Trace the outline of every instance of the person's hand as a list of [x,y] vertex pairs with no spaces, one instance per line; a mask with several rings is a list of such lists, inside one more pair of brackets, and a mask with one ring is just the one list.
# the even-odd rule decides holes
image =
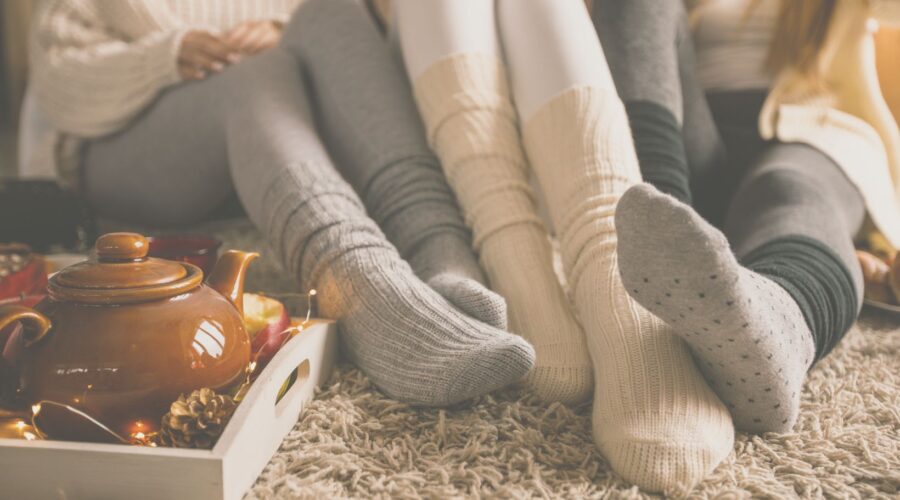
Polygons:
[[234,50],[246,55],[253,55],[275,46],[280,41],[282,30],[282,24],[278,22],[270,20],[252,20],[241,23],[233,28],[224,35],[224,41]]
[[182,40],[177,60],[179,73],[184,80],[201,80],[210,74],[220,72],[229,64],[236,63],[240,55],[226,43],[223,38],[206,31],[196,30],[186,33]]

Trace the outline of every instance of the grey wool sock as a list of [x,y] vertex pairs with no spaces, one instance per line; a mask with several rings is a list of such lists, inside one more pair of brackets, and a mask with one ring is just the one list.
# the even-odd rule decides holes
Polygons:
[[344,352],[388,395],[411,404],[432,405],[452,404],[499,388],[521,379],[534,365],[534,350],[525,340],[464,315],[417,277],[366,212],[357,194],[336,170],[316,133],[296,58],[279,47],[249,59],[231,70],[253,74],[252,90],[234,93],[226,126],[229,162],[238,193],[247,211],[292,275],[297,276],[302,287],[318,289],[320,309],[324,316],[337,319]]
[[741,266],[737,261],[724,235],[704,220],[688,206],[642,183],[623,194],[616,211],[616,227],[619,237],[617,252],[623,281],[629,294],[642,305],[672,326],[691,347],[699,366],[719,396],[731,411],[737,428],[753,432],[790,430],[798,416],[800,391],[814,356],[815,343],[801,311],[794,299],[776,283]]
[[502,297],[485,287],[485,279],[472,249],[471,237],[437,159],[430,150],[405,74],[365,6],[359,0],[309,0],[299,8],[285,36],[286,44],[303,62],[307,69],[320,130],[338,166],[363,199],[368,210],[403,257],[409,261],[417,275],[464,312],[480,320],[504,329],[507,323],[506,303]]

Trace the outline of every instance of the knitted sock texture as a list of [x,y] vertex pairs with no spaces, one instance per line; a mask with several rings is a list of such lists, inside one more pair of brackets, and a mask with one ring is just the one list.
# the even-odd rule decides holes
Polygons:
[[536,368],[526,381],[542,399],[575,403],[589,398],[592,384],[591,368],[584,338],[552,268],[552,254],[547,233],[539,220],[527,178],[527,168],[517,128],[516,114],[511,102],[504,68],[495,56],[463,53],[437,61],[413,82],[415,96],[427,127],[429,140],[440,159],[473,233],[475,246],[493,289],[507,299],[511,330],[521,335],[533,345],[537,354]]
[[472,247],[471,236],[437,159],[428,147],[425,131],[404,72],[363,4],[355,0],[310,0],[299,7],[286,35],[285,42],[303,61],[313,94],[319,128],[338,167],[360,195],[368,211],[420,278],[466,313],[495,326],[506,329],[507,315],[504,299],[488,289]]
[[344,351],[386,394],[402,401],[425,405],[448,405],[495,390],[521,379],[533,365],[534,351],[523,339],[474,320],[462,314],[415,276],[409,266],[386,240],[374,222],[366,217],[362,205],[347,185],[336,179],[308,182],[322,170],[322,165],[296,165],[276,177],[268,192],[270,211],[265,225],[274,241],[282,241],[278,249],[304,288],[318,289],[320,310],[324,316],[338,319]]
[[648,101],[625,101],[625,107],[631,128],[643,180],[653,185],[662,192],[666,193],[687,204],[691,205],[690,175],[680,126],[670,111],[656,103]]
[[277,47],[236,67],[235,71],[260,71],[266,78],[254,78],[252,92],[236,93],[228,108],[230,118],[226,126],[229,163],[242,203],[281,261],[303,289],[317,288],[321,313],[337,320],[344,352],[385,393],[404,402],[427,405],[453,404],[520,380],[533,365],[534,351],[523,339],[465,316],[418,278],[368,215],[353,189],[338,173],[318,138],[295,57]]
[[573,87],[547,102],[527,123],[523,133],[529,157],[547,196],[548,207],[558,230],[564,265],[578,317],[586,333],[595,371],[593,422],[594,439],[614,469],[630,481],[650,491],[688,490],[705,477],[730,451],[733,441],[733,428],[727,410],[710,389],[695,366],[686,345],[666,325],[630,298],[622,286],[617,263],[614,215],[619,197],[631,185],[640,182],[640,173],[628,133],[624,108],[614,91],[591,87]]

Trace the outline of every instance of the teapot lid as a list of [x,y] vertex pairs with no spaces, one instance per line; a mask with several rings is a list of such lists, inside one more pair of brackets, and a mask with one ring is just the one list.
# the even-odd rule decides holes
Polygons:
[[51,298],[58,301],[70,301],[93,304],[115,304],[139,302],[170,297],[190,290],[199,286],[203,278],[202,271],[194,265],[148,257],[149,243],[144,236],[134,233],[110,233],[99,237],[95,246],[97,257],[65,268],[51,278],[48,287],[48,292]]

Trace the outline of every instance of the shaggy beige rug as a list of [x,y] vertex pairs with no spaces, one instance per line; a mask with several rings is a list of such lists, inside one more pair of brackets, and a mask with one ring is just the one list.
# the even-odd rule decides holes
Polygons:
[[[590,434],[590,404],[572,408],[559,404],[544,405],[518,389],[479,398],[470,404],[447,409],[419,409],[386,398],[357,370],[344,364],[316,400],[310,404],[250,492],[248,498],[373,497],[412,498],[501,497],[636,498],[650,497],[616,476],[593,446]],[[689,495],[694,498],[794,497],[815,498],[886,498],[900,496],[900,333],[896,320],[868,311],[859,325],[835,351],[811,372],[803,394],[802,414],[792,434],[754,436],[738,434],[732,455]]]

